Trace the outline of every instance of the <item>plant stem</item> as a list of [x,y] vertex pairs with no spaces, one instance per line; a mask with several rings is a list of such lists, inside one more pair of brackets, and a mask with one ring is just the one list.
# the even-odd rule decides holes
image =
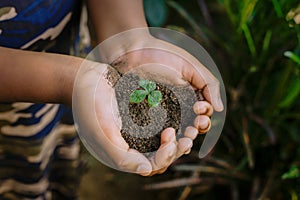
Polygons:
[[243,180],[248,180],[251,178],[247,175],[239,172],[234,171],[230,171],[219,168],[214,167],[210,166],[194,165],[177,165],[179,166],[174,166],[174,169],[180,171],[195,171],[200,172],[209,173],[217,175],[230,176],[228,177],[237,178]]
[[187,178],[183,178],[175,179],[170,181],[160,182],[162,183],[157,183],[153,184],[145,185],[144,189],[149,190],[163,189],[170,188],[180,187],[190,185],[195,185],[200,183],[201,181],[202,180],[198,177],[191,177]]
[[243,24],[241,27],[244,33],[246,40],[248,44],[249,49],[252,56],[255,57],[256,55],[256,49],[253,38],[248,25],[247,24]]
[[279,18],[283,17],[283,13],[280,5],[278,1],[279,0],[272,0],[273,5],[276,13]]
[[206,4],[204,0],[199,0],[197,1],[202,13],[205,20],[209,28],[213,30],[214,28],[214,26],[213,21],[207,8]]
[[250,114],[250,119],[257,123],[258,124],[267,132],[270,139],[271,144],[275,144],[276,142],[276,137],[273,130],[272,129],[270,125],[266,122],[265,121],[264,119],[254,114]]
[[186,200],[191,192],[192,190],[193,189],[189,186],[186,186],[183,190],[178,200]]
[[291,72],[293,68],[293,65],[291,64],[291,60],[290,62],[288,62],[286,67],[285,68],[281,78],[278,82],[277,80],[277,86],[274,92],[271,103],[270,103],[268,108],[266,110],[266,115],[270,115],[276,108],[282,97],[282,95],[283,95],[287,85],[289,83],[289,79]]
[[167,1],[167,4],[176,10],[190,25],[195,31],[202,39],[206,44],[208,44],[210,43],[208,38],[202,30],[198,24],[193,18],[181,5],[174,1]]
[[262,192],[259,198],[257,199],[260,200],[265,200],[270,192],[272,186],[274,182],[274,180],[276,173],[276,169],[274,164],[272,168],[269,176]]
[[244,118],[243,116],[242,123],[242,127],[243,127],[242,131],[243,139],[247,155],[248,159],[249,166],[252,170],[254,167],[254,160],[252,150],[250,143],[250,138],[248,132],[248,121],[245,116]]

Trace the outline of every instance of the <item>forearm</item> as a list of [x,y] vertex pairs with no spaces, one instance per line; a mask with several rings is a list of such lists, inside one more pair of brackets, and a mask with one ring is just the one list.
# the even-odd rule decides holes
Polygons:
[[0,47],[0,102],[13,102],[17,101],[28,102],[53,103],[63,103],[71,105],[73,84],[77,71],[81,63],[81,59],[74,57],[56,54],[45,53],[17,50]]
[[143,0],[88,0],[88,7],[89,13],[92,19],[93,26],[98,40],[100,42],[113,35],[130,29],[135,28],[146,27],[147,25],[144,14],[143,5]]

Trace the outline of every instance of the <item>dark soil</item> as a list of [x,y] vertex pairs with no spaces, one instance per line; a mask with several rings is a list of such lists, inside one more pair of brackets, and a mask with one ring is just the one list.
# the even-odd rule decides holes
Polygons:
[[[161,130],[158,130],[158,133],[154,135],[145,137],[134,136],[126,131],[126,128],[121,130],[121,134],[130,147],[135,149],[142,153],[150,152],[154,151],[158,149],[160,145],[160,133],[164,128],[173,127],[177,133],[180,125],[181,114],[180,109],[180,105],[174,93],[169,89],[161,84],[157,84],[156,90],[161,91],[163,97],[161,102],[161,106],[167,113],[167,118],[165,122],[163,116],[156,116],[153,120],[165,123]],[[149,115],[149,111],[150,107],[145,99],[142,103],[129,103],[129,114],[133,122],[139,126],[145,127],[151,123],[151,119]]]
[[192,107],[194,103],[197,99],[194,91],[190,86],[184,87],[177,87],[161,84],[163,83],[156,83],[156,90],[161,91],[163,97],[160,106],[150,108],[146,100],[138,104],[129,102],[130,95],[135,89],[139,89],[138,80],[139,82],[139,76],[132,74],[125,74],[115,85],[116,96],[118,103],[119,112],[122,122],[122,127],[121,134],[130,147],[137,150],[142,153],[152,152],[157,150],[160,145],[160,134],[165,128],[172,127],[175,129],[178,137],[182,134],[181,129],[185,129],[186,126],[191,125],[190,121],[194,119]]

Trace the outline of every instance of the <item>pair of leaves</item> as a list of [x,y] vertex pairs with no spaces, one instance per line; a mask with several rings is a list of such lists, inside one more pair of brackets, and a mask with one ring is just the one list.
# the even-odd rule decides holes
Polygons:
[[135,90],[130,96],[130,102],[133,103],[139,103],[145,100],[148,94],[148,103],[150,107],[159,105],[162,99],[162,95],[160,91],[154,90],[156,89],[156,85],[154,82],[147,80],[141,80],[140,79],[139,84],[144,90]]

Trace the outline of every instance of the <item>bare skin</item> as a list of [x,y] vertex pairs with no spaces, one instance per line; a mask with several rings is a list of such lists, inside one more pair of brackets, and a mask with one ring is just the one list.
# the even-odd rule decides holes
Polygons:
[[[72,106],[72,94],[75,77],[83,60],[75,57],[48,53],[41,53],[17,50],[0,47],[0,102],[13,102],[20,101],[24,102],[53,103],[60,103]],[[198,116],[195,120],[195,124],[187,129],[184,133],[185,137],[176,142],[174,129],[169,128],[163,131],[161,138],[161,146],[157,152],[156,157],[149,161],[140,154],[129,148],[116,127],[112,127],[106,126],[104,133],[110,142],[108,143],[118,147],[107,153],[116,164],[127,171],[131,171],[146,176],[164,172],[171,163],[177,158],[190,151],[194,140],[199,132],[206,132],[210,126],[210,121],[209,117],[212,113],[213,108],[219,112],[223,109],[217,101],[219,93],[219,88],[209,88],[205,95],[209,101],[206,103],[198,103],[194,107],[195,112]],[[112,35],[132,28],[143,27],[147,27],[143,11],[142,1],[138,0],[125,1],[121,0],[88,0],[88,6],[99,42]],[[199,89],[203,89],[207,84],[207,79],[195,76],[192,70],[188,70],[182,66],[174,66],[180,75]],[[106,110],[111,107],[107,105],[108,101],[99,100],[98,115],[98,119],[108,126],[113,118],[107,118],[107,113],[113,113],[113,110]],[[146,52],[139,52],[145,54],[147,59],[163,60],[165,55],[158,52]],[[104,82],[97,88],[109,96],[114,92],[110,85]],[[209,72],[204,71],[208,78],[212,76]],[[99,64],[105,70],[107,65],[103,64]],[[134,64],[136,60],[132,59],[129,63]],[[107,146],[106,150],[111,148]]]

